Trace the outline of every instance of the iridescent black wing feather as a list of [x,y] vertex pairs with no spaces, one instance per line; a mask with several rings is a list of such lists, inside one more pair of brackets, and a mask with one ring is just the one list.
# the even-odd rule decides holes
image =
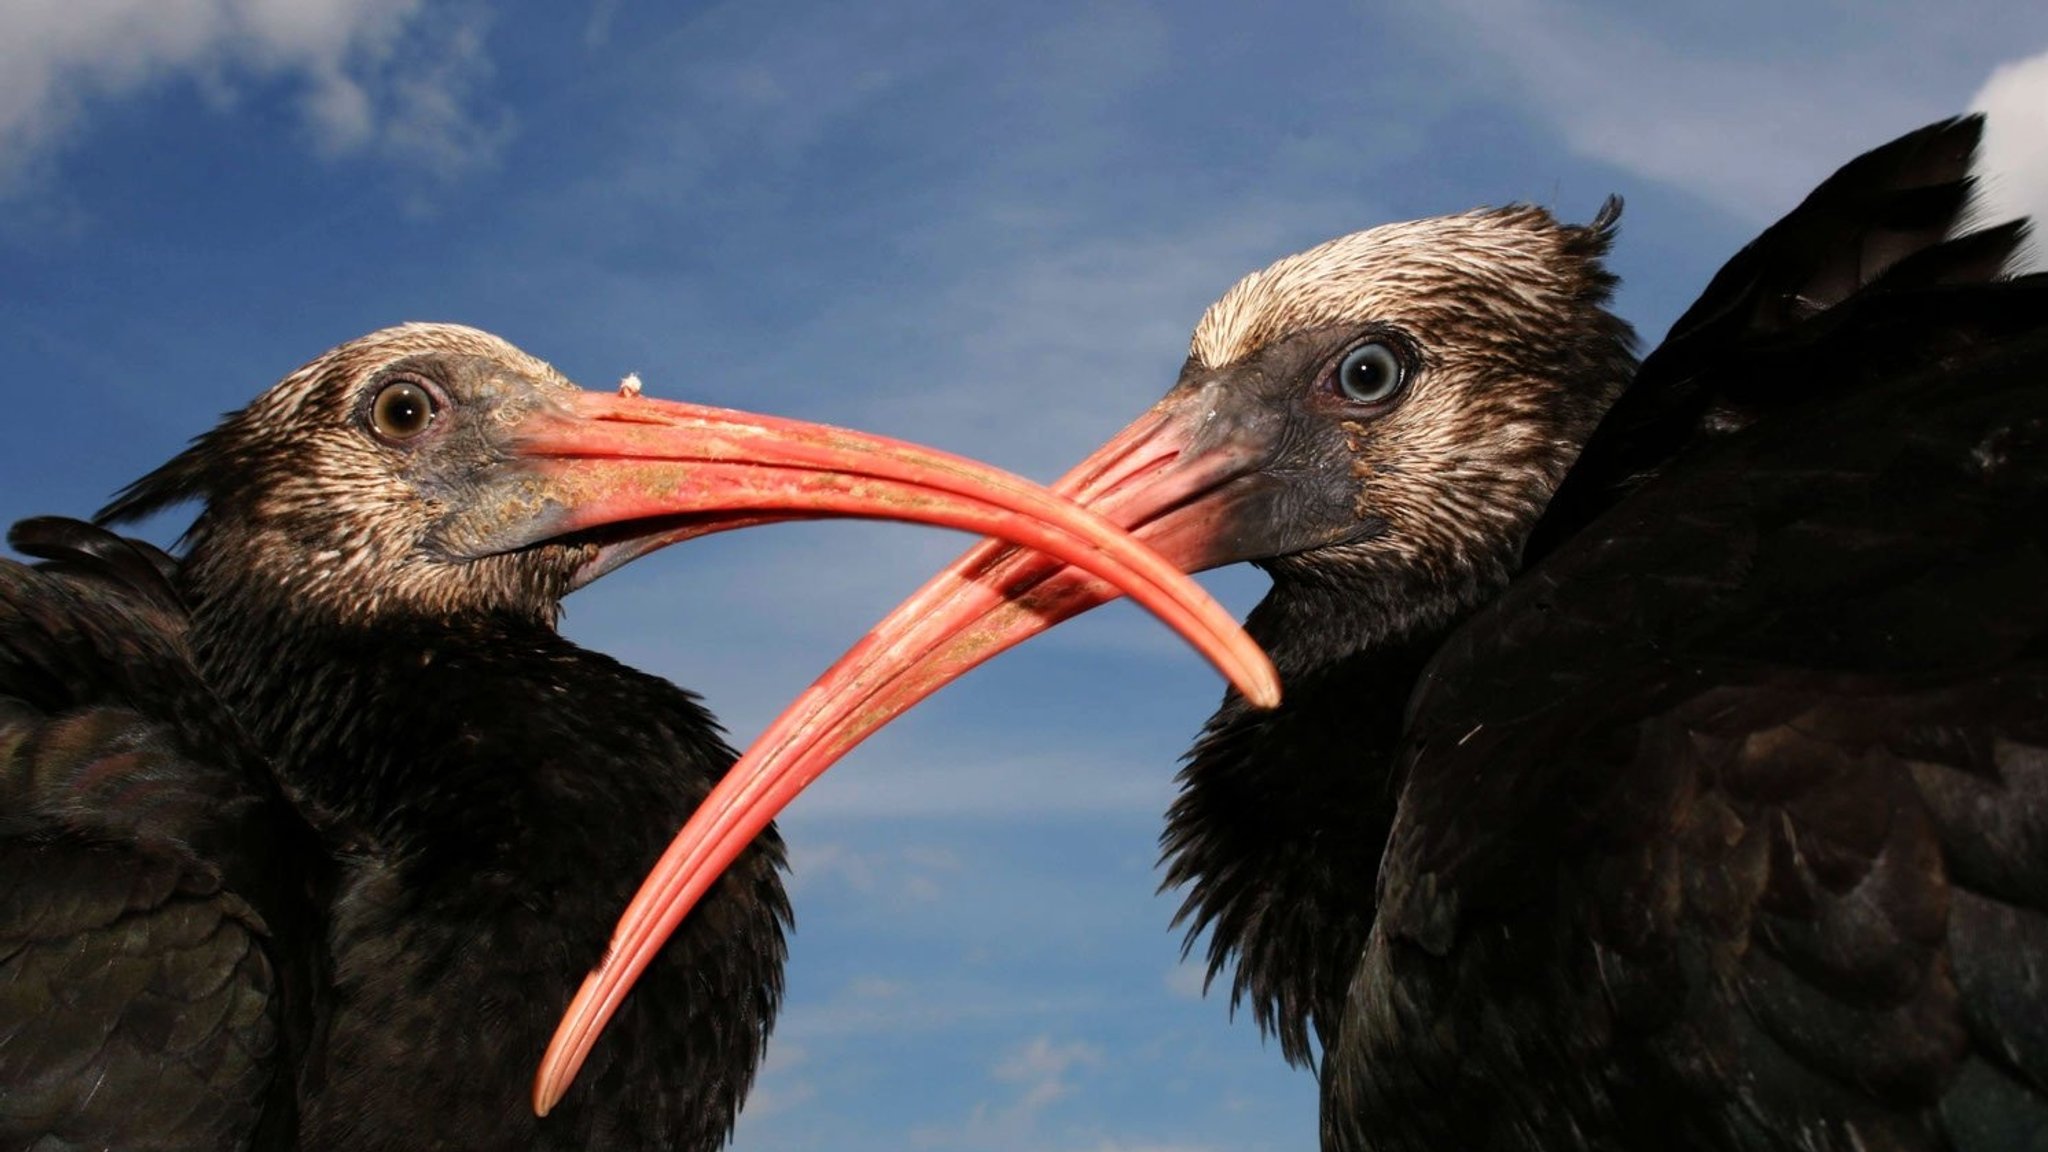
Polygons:
[[2048,276],[1977,283],[2017,230],[1920,249],[1891,263],[1860,293],[1781,332],[1743,320],[1734,350],[1694,349],[1693,398],[1743,395],[1761,379],[1774,389],[1716,431],[1681,437],[1611,495],[1611,508],[1577,531],[1448,641],[1417,690],[1404,760],[1406,782],[1381,874],[1380,917],[1353,985],[1343,1051],[1328,1070],[1326,1120],[1335,1146],[1534,1146],[1984,1150],[2043,1146],[2048,1124],[2048,692]]
[[295,1071],[312,1025],[310,986],[318,961],[308,888],[319,882],[302,823],[276,793],[262,760],[201,681],[188,658],[169,558],[152,548],[75,521],[25,521],[12,536],[16,548],[48,558],[36,568],[0,559],[0,1087],[0,1149],[219,1149],[291,1146]]
[[1970,116],[1933,124],[1866,153],[1844,166],[1726,263],[1644,363],[1585,447],[1533,534],[1527,554],[1532,561],[1569,537],[1683,452],[1859,376],[1832,371],[1828,359],[1846,350],[1833,331],[1845,319],[1836,306],[1856,297],[1858,322],[1871,331],[1876,298],[1897,297],[1890,306],[1905,339],[1880,338],[1854,352],[1862,359],[1939,356],[1952,340],[1969,338],[1996,320],[2032,324],[2028,317],[1970,317],[1973,298],[1949,299],[1930,325],[1921,325],[1914,309],[1931,306],[1926,288],[1983,284],[1998,277],[2026,237],[2022,221],[1948,240],[1968,215],[1973,184],[1970,169],[1983,118]]

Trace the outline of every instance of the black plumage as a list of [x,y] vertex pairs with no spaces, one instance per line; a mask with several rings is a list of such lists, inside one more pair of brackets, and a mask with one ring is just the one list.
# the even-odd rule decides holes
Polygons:
[[0,560],[0,876],[0,1145],[10,1149],[289,1147],[296,1122],[293,1083],[276,1069],[297,1065],[308,1049],[324,952],[310,915],[329,879],[324,853],[273,784],[264,758],[205,685],[186,648],[186,621],[168,556],[76,521],[42,520],[18,524],[12,538],[21,549],[51,558],[37,569]]
[[[981,466],[854,432],[639,397],[580,392],[545,363],[473,328],[407,324],[348,343],[305,365],[123,493],[93,523],[25,520],[9,539],[40,566],[0,560],[0,1149],[713,1149],[726,1139],[761,1058],[781,993],[788,908],[773,829],[740,855],[691,925],[661,952],[575,1087],[538,1117],[530,1085],[556,1018],[606,950],[610,923],[637,880],[734,757],[695,695],[567,642],[554,629],[563,595],[637,555],[713,530],[803,516],[858,515],[978,527],[1001,522],[1053,533],[1070,556],[1106,563],[1231,646],[1230,621],[1164,564],[1079,510]],[[203,505],[176,559],[105,527],[187,500]],[[1234,656],[1261,657],[1238,633]]]
[[448,417],[552,377],[549,369],[479,332],[415,327],[378,334],[316,360],[124,494],[101,515],[111,522],[184,500],[205,501],[177,561],[98,527],[61,519],[23,522],[11,542],[49,560],[40,570],[0,562],[9,615],[0,625],[6,672],[5,986],[13,991],[0,1044],[7,1082],[0,1147],[713,1148],[725,1139],[758,1062],[780,993],[788,909],[772,834],[743,862],[703,930],[667,953],[624,1041],[601,1048],[582,1087],[544,1122],[533,1115],[527,1082],[555,1016],[605,945],[609,921],[644,868],[734,755],[695,696],[565,641],[553,629],[559,601],[593,546],[572,541],[455,564],[412,555],[407,518],[455,503],[473,428],[406,456],[361,435],[358,397],[398,364],[449,393]]
[[[624,1041],[601,1049],[585,1087],[542,1123],[528,1106],[527,1079],[560,1006],[605,945],[607,924],[636,877],[732,757],[714,723],[689,693],[566,642],[541,620],[400,618],[359,627],[311,625],[289,601],[262,587],[184,584],[190,612],[134,583],[137,567],[95,569],[82,549],[147,548],[74,521],[24,521],[15,546],[61,561],[43,571],[3,562],[7,768],[0,850],[5,853],[7,1030],[0,1043],[7,1148],[715,1147],[726,1137],[759,1057],[780,991],[787,909],[773,836],[746,862],[697,942],[669,952]],[[189,573],[220,544],[199,539],[184,566]]]
[[[1287,703],[1269,716],[1226,703],[1191,755],[1163,844],[1192,929],[1210,931],[1210,961],[1297,1058],[1319,1039],[1326,1148],[2014,1148],[2048,1138],[2048,1011],[2032,989],[2048,954],[2048,874],[2039,870],[2048,772],[2048,458],[2048,278],[1995,279],[2021,234],[2015,226],[1944,240],[1965,205],[1974,120],[1925,129],[1853,163],[1727,265],[1611,409],[1534,530],[1524,573],[1506,585],[1484,581],[1444,616],[1372,592],[1373,566],[1312,549],[1270,561],[1275,587],[1247,623],[1282,668]],[[1494,540],[1505,563],[1521,550],[1511,533]]]
[[[2048,1144],[2048,578],[2048,274],[2005,278],[2024,225],[1965,229],[1979,119],[1933,124],[1853,161],[1730,261],[1639,368],[1603,263],[1620,205],[1577,227],[1526,205],[1399,224],[1337,239],[1248,276],[1205,313],[1176,388],[1059,484],[1190,569],[1252,560],[1274,581],[1246,623],[1282,672],[1285,700],[1270,712],[1228,696],[1189,755],[1161,843],[1189,942],[1292,1059],[1319,1067],[1326,1149],[2002,1149]],[[990,542],[954,563],[827,675],[835,698],[777,720],[768,754],[735,773],[811,773],[950,677],[1115,593],[1082,575]]]

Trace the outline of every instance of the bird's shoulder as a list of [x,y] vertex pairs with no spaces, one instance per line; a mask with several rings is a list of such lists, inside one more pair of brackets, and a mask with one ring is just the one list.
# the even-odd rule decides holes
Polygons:
[[[1416,693],[1404,754],[1406,781],[1381,876],[1381,914],[1347,1021],[1418,1019],[1433,1011],[1571,1011],[1571,1023],[1520,1031],[1560,1050],[1517,1054],[1592,1069],[1617,1045],[1649,1046],[1671,1092],[1719,1094],[1721,1138],[1814,1125],[1824,1145],[1996,1147],[2048,1124],[2048,1020],[2026,993],[2048,941],[2048,791],[2048,442],[2048,339],[2019,325],[2007,333],[1983,328],[1902,371],[1887,370],[1881,346],[1846,351],[1828,394],[1686,455],[1551,554],[1446,642]],[[1957,315],[1999,315],[2012,304],[2048,317],[2048,277],[1936,291],[1967,297]],[[1541,949],[1548,985],[1458,1002],[1450,990],[1515,977]],[[1589,1076],[1552,1089],[1599,1100],[1610,1087]],[[1768,1070],[1738,1087],[1724,1069]],[[1466,1035],[1502,1034],[1477,1018]]]
[[[1836,370],[1864,378],[1854,393],[1823,398],[1687,456],[1537,565],[1451,635],[1425,670],[1411,704],[1406,756],[1426,784],[1452,765],[1485,766],[1490,774],[1563,771],[1496,745],[1503,730],[1549,730],[1576,742],[1675,707],[1714,686],[1825,674],[1871,683],[1945,682],[1988,675],[2041,655],[2048,605],[2036,594],[2048,568],[2048,318],[2035,332],[1972,347],[1970,353],[1892,378],[1877,364],[1840,364]],[[2048,317],[2048,276],[1980,287],[1976,296],[2022,298]]]
[[1532,533],[1526,556],[1541,558],[1687,451],[1811,400],[1843,379],[1829,367],[1848,355],[1889,358],[1894,369],[1915,358],[1938,358],[1963,345],[2037,322],[2024,308],[1992,307],[1969,290],[1996,280],[2018,253],[2029,228],[2024,220],[1970,231],[1974,178],[1970,172],[1984,123],[1972,115],[1930,125],[1858,156],[1727,261],[1640,367],[1629,386],[1601,421]]
[[185,648],[183,615],[161,553],[77,521],[41,521],[13,534],[16,546],[46,557],[40,567],[0,560],[0,970],[0,1081],[8,1084],[0,1131],[39,1147],[227,1147],[282,1140],[290,1129],[291,1085],[283,1060],[310,1027],[304,987],[313,958],[302,954],[305,905],[291,813],[272,788],[262,760],[198,675]]

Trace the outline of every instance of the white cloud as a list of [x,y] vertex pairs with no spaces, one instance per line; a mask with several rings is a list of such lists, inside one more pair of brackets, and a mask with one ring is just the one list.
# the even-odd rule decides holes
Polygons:
[[1101,1049],[1084,1042],[1056,1043],[1042,1034],[1003,1057],[992,1070],[992,1076],[998,1081],[1019,1086],[1019,1094],[1008,1110],[1014,1115],[1029,1118],[1073,1090],[1067,1074],[1076,1068],[1098,1066],[1103,1060]]
[[840,840],[824,840],[818,836],[800,836],[791,842],[791,877],[787,884],[796,899],[856,897],[892,908],[929,904],[944,894],[944,876],[961,871],[961,863],[950,851],[915,845],[860,851]]
[[927,1125],[912,1130],[910,1143],[913,1147],[1002,1150],[1046,1148],[1050,1142],[1040,1133],[1040,1117],[1050,1106],[1074,1092],[1071,1072],[1103,1065],[1103,1050],[1084,1041],[1056,1042],[1042,1033],[1000,1057],[990,1071],[991,1079],[1013,1087],[1014,1095],[1005,1102],[982,1101],[973,1108],[965,1122],[957,1126]]
[[491,75],[492,67],[484,45],[485,24],[481,18],[451,24],[439,33],[432,53],[389,70],[381,77],[385,109],[381,125],[381,148],[387,155],[444,169],[462,168],[493,161],[514,132],[508,114],[483,118],[470,106],[476,101],[476,89]]
[[[1979,81],[1988,28],[2004,27],[2003,36],[2027,36],[2023,7],[2004,5],[1964,20],[1954,8],[1885,7],[1882,18],[1856,10],[1807,42],[1827,45],[1791,62],[1785,56],[1796,47],[1761,52],[1751,37],[1715,38],[1664,8],[1597,6],[1587,0],[1447,0],[1412,9],[1484,60],[1471,79],[1476,88],[1502,82],[1536,114],[1553,122],[1574,151],[1697,194],[1739,217],[1762,222],[1786,210],[1817,182],[1853,155],[1923,123],[1962,111],[1964,94]],[[2048,26],[2036,12],[2031,22],[2046,39]]]
[[2048,52],[1997,67],[1970,105],[1989,114],[1977,167],[1980,182],[1977,207],[1980,218],[1988,222],[2026,215],[2035,221],[2032,242],[2033,266],[2041,268],[2048,253]]
[[1078,1152],[1215,1152],[1212,1145],[1104,1134],[1096,1122],[1073,1123],[1052,1105],[1072,1097],[1078,1100],[1084,1076],[1100,1076],[1106,1068],[1106,1055],[1101,1047],[1084,1041],[1056,1042],[1050,1035],[1040,1034],[1002,1055],[990,1070],[992,1080],[1011,1087],[1014,1094],[1002,1101],[984,1101],[973,1107],[964,1121],[956,1125],[925,1125],[912,1130],[909,1143],[918,1148],[972,1149],[981,1152],[1042,1152],[1054,1148]]
[[845,990],[847,996],[856,1001],[874,1002],[893,1001],[903,996],[908,990],[902,982],[873,976],[857,976],[848,983]]
[[0,0],[0,144],[0,184],[14,184],[46,162],[73,135],[84,130],[94,108],[182,78],[194,84],[218,106],[231,108],[248,80],[285,81],[295,88],[301,117],[315,147],[331,156],[369,150],[402,161],[429,161],[442,173],[494,158],[509,132],[509,120],[479,118],[471,106],[478,84],[490,74],[477,16],[443,9],[429,17],[421,0],[73,0],[56,4],[27,0]]
[[812,837],[789,844],[790,870],[789,885],[794,895],[816,888],[836,885],[854,893],[867,894],[876,890],[878,868],[884,865],[880,853],[857,851],[840,842],[820,840]]

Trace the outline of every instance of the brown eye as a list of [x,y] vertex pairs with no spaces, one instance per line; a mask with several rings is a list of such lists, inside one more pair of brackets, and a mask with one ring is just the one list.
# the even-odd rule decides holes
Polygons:
[[374,428],[381,436],[394,441],[409,440],[423,433],[433,421],[436,411],[432,397],[421,385],[408,381],[397,381],[386,385],[376,394],[371,410],[371,420]]

